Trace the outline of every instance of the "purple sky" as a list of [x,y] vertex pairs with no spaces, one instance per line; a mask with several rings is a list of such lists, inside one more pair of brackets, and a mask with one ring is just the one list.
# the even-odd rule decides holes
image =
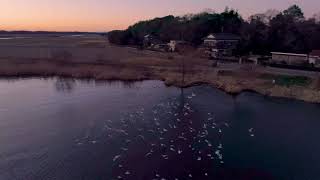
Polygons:
[[202,11],[209,8],[219,12],[223,11],[227,6],[238,10],[245,18],[252,14],[266,11],[268,9],[275,9],[282,10],[293,4],[298,4],[304,11],[307,17],[309,17],[316,13],[320,12],[320,0],[1,0],[0,11],[0,29],[15,30],[42,30],[71,31],[75,30],[82,31],[106,31],[114,29],[124,29],[129,25],[137,21],[171,14],[176,15],[182,15],[188,13],[194,13]]

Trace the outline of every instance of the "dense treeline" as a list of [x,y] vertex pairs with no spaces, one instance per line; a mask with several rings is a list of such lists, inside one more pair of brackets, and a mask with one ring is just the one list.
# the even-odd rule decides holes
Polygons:
[[267,54],[271,51],[277,51],[303,53],[307,53],[314,49],[320,49],[320,24],[316,17],[312,18],[306,19],[303,12],[296,4],[281,12],[268,10],[266,13],[253,15],[246,21],[240,16],[237,11],[227,8],[223,13],[206,12],[195,14],[187,15],[180,17],[168,16],[161,18],[156,18],[152,20],[138,22],[126,30],[120,31],[112,31],[108,33],[108,37],[111,43],[123,45],[141,45],[145,35],[150,34],[165,42],[172,40],[184,40],[190,42],[195,45],[200,45],[204,37],[211,33],[219,33],[221,32],[238,34],[241,38],[241,42],[238,49],[238,54],[247,54],[251,53],[258,54]]

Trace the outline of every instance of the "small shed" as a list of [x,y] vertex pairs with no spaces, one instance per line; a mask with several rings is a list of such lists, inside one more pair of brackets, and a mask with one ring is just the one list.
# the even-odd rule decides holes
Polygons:
[[168,43],[169,49],[169,51],[172,52],[180,51],[182,47],[188,47],[188,49],[192,46],[191,43],[190,43],[186,41],[180,40],[172,40]]
[[309,64],[309,59],[308,54],[301,54],[291,53],[275,52],[271,52],[272,56],[272,58],[271,62],[277,64],[295,65],[298,65]]

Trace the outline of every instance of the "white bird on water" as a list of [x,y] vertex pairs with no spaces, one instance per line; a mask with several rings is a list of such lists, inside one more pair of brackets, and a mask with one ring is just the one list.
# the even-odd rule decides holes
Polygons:
[[253,134],[254,129],[252,128],[251,128],[247,131],[249,131],[251,137],[252,137],[256,136]]
[[121,148],[121,150],[126,151],[128,151],[128,148]]
[[143,140],[145,140],[145,137],[141,135],[139,135],[137,136]]
[[146,154],[145,157],[148,157],[152,155],[152,152],[150,152]]
[[216,150],[215,153],[218,157],[221,161],[223,157],[221,153],[220,154],[220,150]]
[[163,159],[167,160],[168,159],[168,155],[161,155]]
[[122,156],[120,155],[116,155],[115,157],[114,155],[113,162],[114,162]]
[[207,143],[208,147],[212,147],[212,145],[206,138],[205,142]]

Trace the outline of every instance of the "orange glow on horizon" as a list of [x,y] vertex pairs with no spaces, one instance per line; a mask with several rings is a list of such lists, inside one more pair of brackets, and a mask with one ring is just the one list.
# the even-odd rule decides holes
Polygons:
[[197,1],[193,0],[114,0],[1,0],[0,7],[0,30],[32,30],[55,31],[90,31],[103,32],[118,29],[124,29],[136,22],[147,19],[169,15],[182,15],[188,13],[196,13],[209,8],[213,9],[218,12],[223,11],[226,6],[232,7],[238,10],[244,17],[259,12],[263,12],[270,8],[283,9],[287,8],[291,4],[296,3],[303,8],[308,17],[319,11],[320,1],[310,0],[240,0],[201,0]]
[[[91,4],[89,0],[69,0],[70,2],[65,2],[61,0],[28,0],[31,4],[27,4],[24,0],[5,0],[0,6],[0,30],[21,30],[44,31],[96,31],[103,32],[115,29],[125,29],[131,24],[135,22],[140,18],[143,19],[143,15],[139,13],[134,17],[127,11],[121,12],[114,8],[109,10],[106,8],[94,7],[90,8],[90,6],[97,4]],[[72,5],[71,1],[75,4]]]

